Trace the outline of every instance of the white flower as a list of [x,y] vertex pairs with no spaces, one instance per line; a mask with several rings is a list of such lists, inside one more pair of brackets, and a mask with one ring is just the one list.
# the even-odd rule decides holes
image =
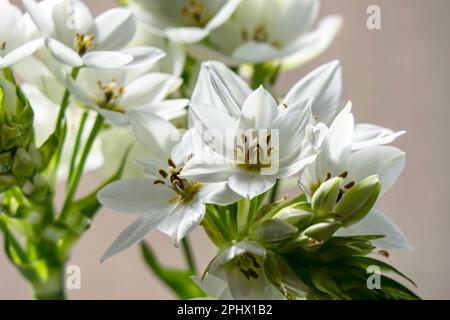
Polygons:
[[153,48],[140,47],[124,49],[132,39],[136,30],[136,20],[134,14],[129,10],[121,8],[115,8],[105,12],[94,19],[88,7],[81,0],[47,0],[37,3],[33,0],[22,0],[36,26],[45,38],[46,47],[57,61],[72,67],[79,67],[86,66],[98,68],[118,68],[132,63],[138,66],[148,58],[152,59],[154,54]]
[[236,8],[241,0],[167,0],[163,1],[157,0],[132,0],[128,3],[140,20],[154,33],[162,37],[166,37],[172,41],[182,43],[194,43],[203,40],[213,30],[217,28],[230,18]]
[[[305,101],[287,108],[277,104],[272,96],[262,87],[252,92],[244,82],[222,64],[218,63],[205,63],[190,105],[190,114],[197,130],[203,141],[214,152],[203,152],[195,156],[185,167],[181,175],[205,182],[227,182],[230,188],[244,197],[252,198],[267,191],[275,184],[277,179],[289,177],[299,172],[314,159],[315,155],[305,152],[303,145],[305,129],[311,120],[310,101]],[[205,69],[215,68],[210,77]]]
[[188,101],[184,99],[178,99],[164,100],[168,95],[176,90],[181,83],[182,80],[169,74],[154,72],[141,74],[132,69],[125,68],[112,70],[101,70],[86,68],[80,71],[78,79],[74,80],[69,76],[66,77],[66,83],[68,88],[79,103],[98,112],[115,125],[124,126],[129,124],[128,116],[131,110],[150,111],[158,114],[170,120],[183,114]]
[[26,18],[18,8],[10,3],[8,0],[0,0],[0,69],[6,68],[30,56],[43,45],[43,39],[30,39],[29,31],[27,28]]
[[[397,180],[405,167],[405,153],[394,147],[389,146],[369,145],[364,148],[354,151],[354,141],[355,129],[354,120],[351,110],[351,103],[336,117],[329,129],[323,124],[319,124],[308,133],[309,138],[320,151],[316,161],[305,169],[300,178],[300,185],[310,199],[321,184],[331,178],[339,176],[345,178],[343,192],[349,189],[367,177],[377,175],[382,183],[381,194],[385,193]],[[373,209],[366,218],[359,223],[344,230],[344,234],[366,235],[368,231],[370,235],[385,235],[385,239],[376,241],[377,245],[388,249],[393,248],[409,248],[409,246],[398,228],[390,220],[377,209]]]
[[291,69],[310,60],[328,48],[341,26],[343,20],[338,16],[329,16],[323,19],[316,30],[309,31],[316,19],[319,11],[320,1],[316,0],[243,0],[232,17],[223,26],[212,32],[208,38],[207,44],[201,43],[188,47],[189,52],[194,56],[203,60],[219,60],[233,66],[237,66],[246,63],[260,63],[270,61],[281,62],[282,69]]
[[146,178],[122,180],[111,184],[98,193],[98,199],[103,205],[116,211],[143,214],[140,218],[125,229],[113,243],[102,257],[102,261],[116,254],[143,239],[148,233],[157,228],[172,237],[176,245],[202,221],[205,213],[205,204],[210,203],[225,205],[236,202],[239,197],[224,184],[203,184],[192,180],[181,178],[180,174],[186,154],[180,151],[185,149],[176,144],[180,138],[178,130],[166,120],[152,113],[136,113],[133,117],[133,126],[138,140],[150,150],[152,150],[153,158],[142,161],[148,175]]
[[266,250],[258,242],[250,241],[242,241],[223,251],[211,261],[206,272],[204,279],[194,278],[194,280],[199,287],[212,298],[223,299],[248,300],[284,300],[285,298],[278,289],[274,287],[266,276],[264,268],[264,263],[266,256]]

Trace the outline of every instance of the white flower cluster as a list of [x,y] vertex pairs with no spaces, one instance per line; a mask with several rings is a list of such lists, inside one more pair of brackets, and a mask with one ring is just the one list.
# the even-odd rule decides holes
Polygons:
[[[94,143],[83,170],[102,168],[102,172],[115,172],[123,155],[130,151],[128,168],[139,166],[145,174],[112,182],[98,193],[99,203],[116,211],[141,214],[139,218],[125,229],[102,256],[104,260],[134,245],[156,229],[168,234],[177,246],[185,237],[206,220],[210,210],[217,210],[216,218],[221,219],[220,209],[236,208],[237,233],[220,246],[220,253],[212,261],[204,277],[193,280],[213,298],[285,298],[289,294],[274,285],[266,268],[271,253],[266,244],[297,232],[300,219],[314,211],[314,217],[323,219],[302,233],[296,242],[310,246],[320,244],[335,234],[343,236],[385,235],[371,242],[378,247],[388,249],[405,249],[410,248],[399,228],[385,215],[373,206],[379,195],[387,191],[398,179],[405,165],[405,153],[388,145],[403,134],[376,125],[355,123],[351,103],[342,106],[342,70],[337,60],[318,68],[294,85],[284,98],[278,100],[262,85],[254,91],[232,67],[266,64],[278,65],[280,71],[305,63],[328,47],[341,25],[341,18],[335,15],[324,18],[316,30],[310,31],[319,11],[318,0],[164,0],[129,0],[127,8],[113,8],[94,18],[82,0],[24,0],[26,15],[6,0],[0,0],[0,69],[12,70],[24,80],[22,88],[35,110],[37,141],[45,141],[57,124],[56,134],[64,125],[68,130],[62,156],[62,178],[71,172],[70,153],[74,145]],[[267,219],[253,216],[251,207],[270,192],[276,192],[278,184],[291,177],[298,179],[298,192],[305,195],[302,202],[308,209],[279,210]],[[101,118],[102,142],[96,144],[80,129],[79,124],[96,127]],[[178,94],[187,69],[193,94]],[[296,284],[289,293],[302,298],[302,284]],[[132,176],[131,169],[126,169],[125,176]],[[79,182],[68,177],[72,186]],[[63,215],[70,211],[64,207]]]

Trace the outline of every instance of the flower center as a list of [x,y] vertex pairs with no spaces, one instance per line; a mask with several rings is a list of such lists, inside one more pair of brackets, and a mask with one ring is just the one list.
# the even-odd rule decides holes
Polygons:
[[271,142],[272,138],[271,134],[267,134],[264,138],[265,146],[261,145],[260,140],[258,134],[255,130],[248,134],[243,133],[241,136],[241,141],[237,141],[237,145],[235,149],[235,158],[238,162],[238,166],[243,169],[255,172],[260,172],[261,169],[266,168],[270,168],[272,164],[271,157],[274,151],[274,147],[271,147]]
[[240,272],[249,280],[251,279],[249,278],[258,279],[259,277],[259,272],[261,268],[261,266],[258,262],[258,260],[253,254],[249,253],[244,253],[244,254],[234,257],[233,262],[239,269]]
[[205,24],[207,19],[205,18],[205,14],[204,5],[197,0],[188,0],[186,4],[181,8],[181,15],[187,20],[188,24],[192,24],[196,26],[201,26]]
[[109,84],[104,84],[100,81],[96,82],[103,98],[104,99],[96,100],[97,104],[100,108],[122,113],[126,112],[121,108],[117,106],[119,102],[125,92],[124,86],[118,86],[116,80],[112,80]]
[[[241,39],[245,42],[251,41],[258,42],[269,42],[269,32],[268,32],[266,27],[262,25],[258,25],[252,30],[242,29],[241,32]],[[278,41],[271,41],[270,43],[273,47],[277,48],[281,48],[281,43]]]
[[172,159],[168,159],[168,170],[160,169],[158,173],[161,177],[161,179],[156,179],[154,182],[155,185],[159,185],[168,186],[174,190],[178,194],[172,198],[171,202],[175,203],[184,202],[190,202],[196,195],[200,191],[202,186],[201,183],[196,182],[185,179],[180,178],[180,175],[183,168],[182,166],[177,166]]
[[81,56],[85,55],[89,49],[91,47],[95,44],[94,41],[95,35],[91,34],[89,35],[85,35],[81,33],[77,33],[75,36],[75,45],[77,49],[78,54]]

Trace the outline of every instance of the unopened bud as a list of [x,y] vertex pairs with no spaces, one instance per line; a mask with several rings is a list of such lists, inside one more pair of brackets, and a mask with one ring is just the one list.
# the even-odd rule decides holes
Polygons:
[[335,207],[334,211],[337,217],[341,217],[342,222],[345,227],[351,226],[366,217],[366,216],[373,207],[380,194],[382,185],[378,177],[379,176],[370,176],[357,184],[345,193]]
[[290,224],[299,226],[304,222],[308,222],[313,215],[310,204],[305,202],[301,202],[284,208],[277,213],[274,218],[282,220]]
[[302,234],[308,237],[318,241],[326,241],[332,237],[333,235],[342,225],[340,222],[322,222],[324,223],[319,223],[311,226],[305,230]]
[[341,187],[344,181],[344,179],[340,177],[336,177],[321,184],[320,186],[314,194],[312,198],[312,207],[314,214],[318,217],[324,217],[328,215],[333,209],[337,202]]
[[298,232],[297,228],[282,220],[278,219],[270,219],[263,222],[260,228],[259,234],[262,240],[268,243],[278,242],[295,236]]
[[34,173],[35,168],[33,164],[32,158],[30,156],[24,149],[21,148],[16,151],[13,162],[12,171],[16,177],[29,177],[33,175]]

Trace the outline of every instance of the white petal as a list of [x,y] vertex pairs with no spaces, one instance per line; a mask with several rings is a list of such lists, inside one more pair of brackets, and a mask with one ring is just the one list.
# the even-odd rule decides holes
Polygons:
[[224,158],[214,154],[203,154],[198,156],[194,156],[183,168],[182,172],[181,177],[188,178],[207,183],[215,183],[226,182],[232,174],[237,173],[237,169],[235,169],[230,161]]
[[126,108],[131,108],[150,104],[154,102],[158,102],[162,100],[174,90],[180,84],[180,79],[169,74],[159,73],[153,72],[155,73],[149,73],[136,79],[125,87],[125,92],[121,99],[120,104]]
[[97,50],[119,50],[127,46],[132,39],[136,31],[137,20],[131,10],[120,8],[115,8],[107,11],[97,17],[94,22],[95,30],[95,39],[98,46]]
[[186,99],[170,99],[152,103],[146,106],[142,106],[134,110],[146,110],[157,114],[165,119],[169,120],[177,118],[186,115],[187,111],[186,109],[190,101]]
[[239,118],[241,108],[245,101],[252,91],[246,82],[239,76],[232,71],[221,62],[215,62],[209,61],[202,64],[196,85],[191,99],[192,101],[206,104],[227,112],[234,117]]
[[255,91],[248,97],[244,103],[242,110],[242,117],[240,121],[240,128],[247,129],[268,129],[268,124],[276,118],[278,114],[278,106],[272,95],[261,86],[260,88]]
[[131,179],[121,180],[111,183],[100,191],[97,196],[100,203],[106,207],[119,212],[130,213],[144,213],[153,210],[158,210],[165,207],[173,207],[170,200],[175,195],[175,192],[164,186],[154,184],[153,180],[145,178],[140,179]]
[[392,142],[397,138],[405,134],[405,131],[395,132],[389,129],[381,127],[376,125],[362,123],[364,124],[356,124],[353,136],[353,144],[352,149],[355,150],[378,145],[383,145],[388,144]]
[[46,44],[48,48],[51,53],[55,58],[55,59],[64,64],[73,67],[80,67],[83,65],[83,61],[79,54],[72,49],[60,42],[54,39],[47,39]]
[[205,214],[205,205],[197,202],[193,202],[186,205],[181,204],[174,210],[172,214],[164,219],[159,226],[159,230],[165,233],[170,236],[173,240],[176,246],[178,246],[181,240],[195,229],[202,221]]
[[228,20],[234,12],[238,6],[240,4],[241,0],[230,0],[225,3],[225,4],[219,11],[208,23],[206,27],[206,29],[211,30],[218,28],[220,26]]
[[133,61],[133,56],[124,53],[111,51],[95,51],[89,52],[83,56],[82,60],[84,64],[89,67],[97,68],[102,69],[108,69],[119,68],[128,64]]
[[165,53],[161,49],[150,47],[141,46],[139,47],[131,47],[123,49],[121,52],[133,56],[133,61],[126,66],[126,68],[141,68],[146,69],[151,67],[160,60],[165,57]]
[[[350,155],[354,126],[354,118],[351,112],[351,103],[349,103],[345,109],[338,115],[330,127],[328,132],[321,147],[321,154],[318,160],[323,167],[324,170],[328,170],[333,175],[342,173],[338,171],[342,169]],[[325,174],[328,172],[322,172]]]
[[129,119],[127,115],[123,113],[110,110],[106,109],[96,108],[97,112],[99,112],[107,121],[116,126],[124,127],[129,125],[130,123]]
[[318,122],[322,122],[328,125],[333,121],[340,109],[341,104],[342,84],[342,73],[341,66],[339,61],[333,61],[324,65],[323,65],[316,69],[301,80],[290,90],[283,101],[286,105],[291,106],[301,101],[305,101],[314,98],[313,102],[312,111],[314,116]]
[[305,35],[296,43],[292,45],[292,48],[285,49],[292,52],[289,56],[283,58],[281,67],[284,72],[295,68],[308,62],[320,54],[328,48],[336,36],[342,26],[343,20],[341,16],[328,16],[323,19],[319,25],[318,29],[309,34]]
[[181,27],[179,28],[170,28],[165,30],[165,36],[172,41],[179,43],[190,44],[198,42],[202,40],[208,36],[209,32],[208,30],[195,27]]
[[33,40],[15,49],[9,53],[4,57],[0,61],[0,68],[6,68],[32,55],[40,48],[44,45],[43,39],[36,39],[38,40]]
[[231,190],[227,183],[210,183],[204,185],[198,196],[203,203],[210,204],[227,205],[232,204],[238,201],[242,197]]
[[217,50],[209,46],[202,43],[197,43],[197,44],[186,46],[186,51],[193,57],[200,61],[206,61],[211,60],[220,61],[224,63],[229,66],[237,67],[240,66],[241,62],[239,59],[234,58],[220,50]]
[[99,109],[95,101],[87,94],[86,93],[81,86],[79,86],[77,82],[69,75],[67,75],[65,81],[65,83],[68,89],[75,98],[82,104],[95,110]]
[[193,282],[209,297],[217,299],[221,298],[228,287],[227,283],[219,278],[214,276],[210,274],[206,274],[204,278],[196,276],[192,277]]
[[267,43],[247,42],[235,50],[232,55],[234,59],[238,59],[244,62],[253,63],[258,63],[273,60],[280,57],[281,55],[280,51],[271,45]]
[[378,175],[382,183],[382,193],[384,193],[391,188],[394,183],[398,180],[405,166],[405,153],[397,148],[388,146],[377,146],[358,150],[352,154],[347,165],[347,169],[349,174],[346,180],[351,181],[358,182],[372,175]]
[[414,250],[408,242],[407,242],[403,233],[400,229],[389,217],[384,214],[377,208],[373,208],[366,218],[365,218],[359,223],[348,228],[343,228],[339,230],[337,234],[341,236],[350,236],[373,235],[382,235],[386,237],[372,242],[375,246],[386,249]]
[[74,48],[74,40],[77,32],[84,34],[88,34],[88,31],[92,24],[93,20],[92,14],[86,4],[79,0],[71,1],[53,1],[53,7],[49,8],[52,6],[51,1],[47,1],[41,2],[42,9],[51,11],[54,27],[53,38],[59,41],[69,47]]
[[161,162],[166,163],[170,157],[173,148],[180,140],[180,134],[176,128],[169,122],[163,118],[151,112],[134,112],[130,112],[130,118],[136,137],[139,141],[142,144],[154,152],[155,155]]
[[202,124],[208,129],[226,130],[228,129],[232,130],[237,128],[237,124],[235,120],[231,116],[224,112],[211,106],[191,101],[189,105],[192,117],[194,121],[198,121]]
[[276,182],[276,178],[272,176],[268,176],[258,175],[241,171],[236,174],[232,175],[228,180],[228,184],[232,190],[240,195],[245,198],[252,199],[261,194],[267,191],[274,186]]
[[51,18],[51,12],[45,12],[36,1],[32,0],[22,0],[23,4],[29,14],[34,22],[40,30],[44,35],[49,36],[53,31],[53,24]]
[[142,240],[145,236],[156,228],[168,212],[160,210],[145,214],[126,228],[111,245],[106,251],[101,258],[101,262],[103,262],[107,259],[115,255],[137,243]]

